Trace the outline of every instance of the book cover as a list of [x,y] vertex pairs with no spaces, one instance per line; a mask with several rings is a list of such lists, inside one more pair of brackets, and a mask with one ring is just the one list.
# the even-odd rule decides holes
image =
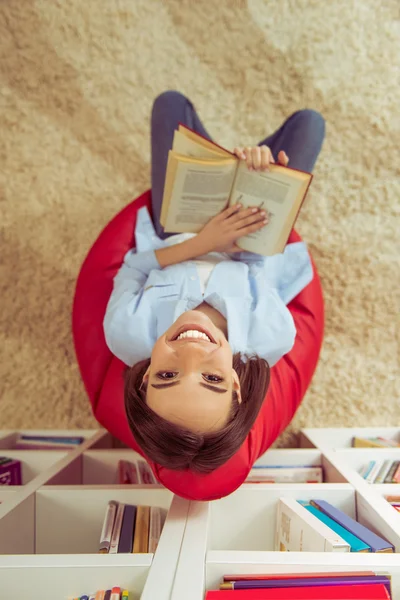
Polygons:
[[315,516],[333,530],[349,544],[351,552],[370,552],[371,550],[370,546],[351,533],[346,529],[340,525],[324,513],[308,503],[301,501],[299,501],[305,509]]
[[326,525],[309,512],[294,499],[290,498],[280,498],[278,502],[276,530],[275,533],[275,551],[343,552],[350,552],[350,545],[342,538],[334,532]]
[[121,532],[123,518],[125,505],[122,503],[118,503],[111,539],[110,543],[109,554],[113,554],[118,552],[118,548]]
[[394,552],[394,546],[389,542],[371,531],[371,530],[357,522],[342,511],[336,508],[324,500],[311,500],[310,503],[323,512],[363,541],[370,546],[372,552]]
[[22,485],[21,461],[12,459],[14,460],[0,464],[0,485]]
[[137,507],[133,505],[125,505],[123,515],[121,530],[118,547],[118,553],[131,553],[133,548],[133,542],[135,527],[135,521],[136,517]]
[[149,528],[150,514],[150,506],[138,506],[137,508],[135,529],[133,547],[133,553],[147,553],[148,551]]
[[16,439],[20,440],[35,441],[39,441],[59,443],[79,445],[83,442],[85,438],[80,436],[54,436],[34,435],[20,434],[20,436]]
[[391,467],[392,463],[392,459],[387,459],[383,461],[383,464],[379,472],[374,481],[374,483],[378,484],[379,483],[383,483]]
[[390,483],[394,482],[392,481],[395,473],[396,473],[397,469],[400,464],[400,462],[398,461],[393,461],[393,462],[384,480],[384,482],[385,484]]
[[139,483],[144,484],[153,484],[157,483],[152,471],[151,468],[146,461],[142,460],[138,460],[137,463],[138,470],[139,474]]
[[383,441],[378,439],[379,438],[362,438],[355,436],[354,436],[352,441],[352,445],[354,448],[371,447],[386,447],[386,445]]
[[166,517],[166,510],[161,508],[152,506],[150,509],[150,520],[149,531],[148,552],[153,553],[156,551],[161,534],[162,530]]
[[365,481],[369,483],[374,483],[375,479],[378,475],[383,466],[384,461],[382,460],[377,460],[373,466],[373,467],[369,473],[365,476]]
[[318,577],[304,578],[300,580],[296,578],[281,580],[255,580],[239,581],[228,583],[222,583],[219,589],[232,589],[236,590],[247,589],[293,588],[302,587],[334,586],[353,585],[381,584],[384,585],[389,594],[391,593],[391,581],[389,577],[381,575],[367,575],[355,577],[351,576],[331,577]]
[[252,468],[246,480],[247,483],[269,482],[274,483],[298,483],[302,482],[307,483],[323,483],[322,468],[320,467],[299,467],[295,468],[285,467],[280,468],[270,467],[261,467],[257,466]]
[[335,586],[327,586],[263,589],[241,590],[228,590],[208,591],[204,600],[313,600],[390,600],[390,596],[384,584],[370,584],[356,585],[346,584]]

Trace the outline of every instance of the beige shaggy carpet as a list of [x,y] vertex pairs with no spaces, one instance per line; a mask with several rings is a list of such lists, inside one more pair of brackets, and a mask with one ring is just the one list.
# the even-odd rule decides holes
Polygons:
[[126,203],[149,187],[149,115],[154,97],[165,89],[179,89],[191,98],[214,139],[229,147],[239,144],[255,144],[297,109],[307,107],[322,111],[327,123],[327,135],[307,205],[296,226],[309,245],[320,272],[326,299],[326,334],[321,358],[312,386],[281,444],[294,444],[294,433],[301,427],[400,425],[399,382],[399,124],[399,0],[248,0],[164,0],[3,0],[0,4],[0,171],[1,249],[0,428],[82,428],[96,425],[77,370],[72,342],[70,320],[74,284],[84,256],[102,228]]

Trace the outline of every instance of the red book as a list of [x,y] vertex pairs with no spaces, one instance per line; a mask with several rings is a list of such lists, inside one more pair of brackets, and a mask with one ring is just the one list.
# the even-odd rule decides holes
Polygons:
[[383,584],[366,585],[347,585],[331,587],[326,586],[295,588],[255,589],[249,590],[230,590],[208,591],[204,600],[391,600],[387,590]]

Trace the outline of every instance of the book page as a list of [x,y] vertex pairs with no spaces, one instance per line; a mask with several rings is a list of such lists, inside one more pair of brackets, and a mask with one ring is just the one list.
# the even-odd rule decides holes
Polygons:
[[216,152],[222,157],[233,158],[235,155],[212,141],[195,132],[181,124],[179,126],[179,132],[186,136],[188,138],[192,140],[196,143]]
[[206,147],[193,139],[189,138],[180,131],[176,130],[174,134],[173,145],[172,149],[178,154],[188,156],[199,158],[212,159],[221,159],[221,154],[216,151]]
[[196,233],[214,216],[228,205],[231,190],[237,167],[237,160],[233,159],[207,160],[194,159],[174,154],[171,150],[168,168],[172,174],[171,179],[172,189],[165,192],[169,199],[164,199],[168,204],[167,215],[165,221],[165,231],[177,233],[185,232]]
[[296,203],[300,206],[304,194],[300,193],[304,187],[304,178],[291,175],[290,171],[271,164],[269,171],[259,172],[249,172],[245,162],[241,161],[238,169],[230,204],[241,203],[243,207],[256,206],[266,211],[270,222],[257,232],[243,237],[238,240],[238,245],[245,250],[265,255],[273,254],[280,241],[282,232],[287,226],[288,219],[291,214]]

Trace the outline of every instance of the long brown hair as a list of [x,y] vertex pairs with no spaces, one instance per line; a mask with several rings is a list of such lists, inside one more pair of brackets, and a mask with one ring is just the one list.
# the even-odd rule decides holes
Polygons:
[[247,362],[243,362],[238,353],[233,356],[233,366],[240,380],[242,403],[238,402],[237,393],[233,393],[231,409],[227,425],[217,432],[199,434],[174,424],[156,414],[146,403],[146,391],[141,389],[142,379],[150,363],[150,359],[144,359],[125,371],[125,389],[124,393],[125,407],[129,426],[136,441],[149,459],[162,466],[175,470],[189,469],[204,474],[212,472],[230,459],[239,449],[245,440],[258,415],[267,391],[270,379],[270,368],[266,361],[256,356],[248,358]]

